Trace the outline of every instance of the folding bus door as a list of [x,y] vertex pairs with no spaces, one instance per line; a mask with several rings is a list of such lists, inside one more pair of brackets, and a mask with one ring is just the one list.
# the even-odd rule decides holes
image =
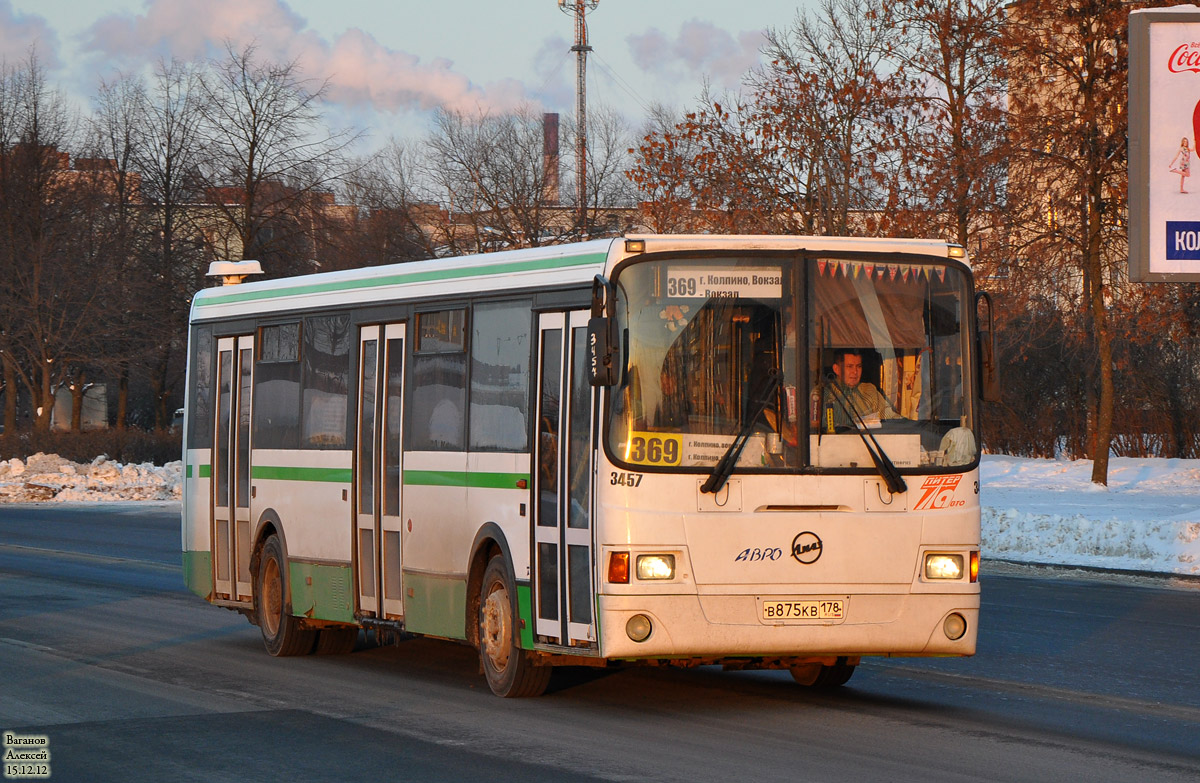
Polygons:
[[240,601],[251,600],[250,548],[251,544],[250,478],[250,446],[254,353],[253,335],[220,338],[217,342],[217,400],[212,474],[213,500],[213,555],[215,592],[218,598]]
[[591,498],[593,442],[592,438],[593,392],[585,373],[587,311],[541,314],[539,324],[539,365],[533,526],[535,574],[534,585],[536,632],[542,642],[564,646],[594,646],[596,638],[593,606]]
[[397,619],[403,616],[401,573],[401,436],[405,325],[401,324],[361,326],[359,344],[358,410],[355,467],[355,554],[357,603],[362,615]]

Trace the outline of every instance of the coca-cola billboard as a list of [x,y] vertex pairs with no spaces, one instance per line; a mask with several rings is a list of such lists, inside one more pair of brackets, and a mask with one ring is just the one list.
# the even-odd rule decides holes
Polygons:
[[1167,66],[1170,73],[1180,73],[1188,71],[1200,74],[1200,43],[1186,43],[1178,46],[1170,55]]
[[1130,15],[1129,145],[1130,161],[1130,278],[1141,281],[1200,280],[1200,163],[1196,143],[1200,136],[1200,10],[1193,6],[1132,11]]

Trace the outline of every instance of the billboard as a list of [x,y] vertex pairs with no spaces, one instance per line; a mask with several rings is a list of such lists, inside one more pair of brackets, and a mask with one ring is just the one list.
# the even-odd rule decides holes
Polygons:
[[1191,5],[1131,11],[1129,22],[1129,225],[1130,279],[1139,282],[1167,282],[1200,281],[1200,161],[1196,143],[1200,136],[1200,8]]

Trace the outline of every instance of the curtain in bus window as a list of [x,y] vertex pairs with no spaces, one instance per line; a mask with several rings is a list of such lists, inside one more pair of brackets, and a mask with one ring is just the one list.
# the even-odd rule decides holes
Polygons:
[[532,323],[530,301],[476,305],[473,314],[473,334],[471,346],[470,433],[471,451],[498,451],[523,452],[528,450],[528,411]]
[[[824,343],[833,347],[919,349],[925,345],[924,323],[923,319],[928,283],[920,276],[919,267],[913,267],[904,279],[891,277],[886,267],[871,265],[870,274],[862,263],[830,261],[823,265],[819,260],[815,265],[819,271],[813,283],[815,305],[813,314],[814,322],[827,330],[822,337]],[[885,271],[882,277],[877,273],[881,267]]]
[[336,449],[346,447],[350,356],[353,334],[349,315],[311,317],[305,320],[303,331],[303,403],[301,448]]

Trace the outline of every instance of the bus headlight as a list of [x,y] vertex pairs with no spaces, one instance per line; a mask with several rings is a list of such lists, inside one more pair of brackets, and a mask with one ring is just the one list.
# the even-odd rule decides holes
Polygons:
[[670,554],[652,554],[648,555],[638,555],[636,559],[636,572],[638,580],[669,580],[674,578],[675,570],[675,556]]
[[926,579],[935,580],[955,580],[962,579],[964,559],[961,554],[925,554],[924,573]]

